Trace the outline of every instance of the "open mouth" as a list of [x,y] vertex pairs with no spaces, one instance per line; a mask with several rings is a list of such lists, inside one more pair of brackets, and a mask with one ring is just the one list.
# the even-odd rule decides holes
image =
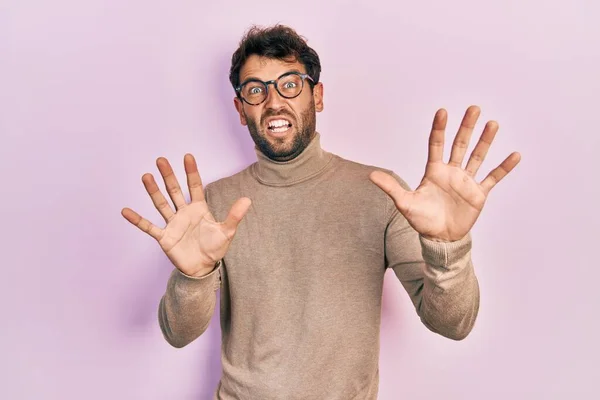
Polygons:
[[285,119],[275,119],[270,121],[269,120],[267,128],[270,132],[275,133],[282,133],[288,131],[292,126],[291,122]]

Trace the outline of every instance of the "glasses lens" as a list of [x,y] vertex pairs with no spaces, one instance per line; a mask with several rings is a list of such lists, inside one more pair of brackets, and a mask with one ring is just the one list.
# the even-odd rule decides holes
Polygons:
[[244,85],[241,90],[241,95],[248,103],[253,104],[258,104],[262,102],[265,98],[266,94],[266,89],[263,83],[254,81],[250,81],[245,84]]
[[299,75],[295,74],[290,74],[279,79],[278,84],[278,90],[280,94],[284,97],[291,98],[297,96],[302,90],[303,84],[303,80]]

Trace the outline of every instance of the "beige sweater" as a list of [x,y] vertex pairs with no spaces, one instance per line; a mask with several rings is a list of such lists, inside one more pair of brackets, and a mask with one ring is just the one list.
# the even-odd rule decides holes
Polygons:
[[[191,278],[174,269],[159,307],[159,323],[166,340],[175,347],[184,347],[205,331],[214,312],[217,289],[221,288],[220,318],[222,334],[222,375],[214,399],[268,400],[272,399],[369,400],[378,398],[380,321],[384,272],[391,267],[411,299],[424,325],[432,331],[456,340],[464,338],[472,329],[479,309],[479,285],[471,263],[471,235],[453,243],[436,243],[420,237],[397,210],[389,197],[367,178],[376,167],[358,164],[322,150],[318,134],[305,151],[293,161],[276,163],[257,151],[258,161],[239,173],[206,185],[206,198],[216,220],[224,220],[233,202],[243,196],[250,197],[252,204],[220,266],[203,278]],[[407,188],[406,183],[393,174]]]

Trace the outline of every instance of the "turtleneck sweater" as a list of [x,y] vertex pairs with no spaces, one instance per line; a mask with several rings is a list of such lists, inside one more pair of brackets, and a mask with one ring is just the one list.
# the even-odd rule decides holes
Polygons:
[[216,296],[220,288],[221,357],[222,373],[213,399],[226,400],[316,399],[323,400],[373,400],[377,398],[379,383],[380,323],[384,274],[390,267],[410,298],[423,325],[433,332],[454,340],[464,339],[473,328],[479,308],[479,287],[471,259],[471,235],[452,243],[431,241],[419,235],[396,208],[390,197],[368,179],[374,169],[390,173],[409,191],[409,186],[393,171],[348,160],[322,149],[318,131],[307,148],[292,161],[275,162],[256,149],[257,161],[238,173],[205,185],[206,200],[215,220],[223,221],[234,202],[242,196],[253,200],[231,243],[228,252],[213,271],[201,278],[188,276],[176,269],[172,271],[159,306],[158,319],[165,339],[174,347],[186,346],[205,332],[215,309]]

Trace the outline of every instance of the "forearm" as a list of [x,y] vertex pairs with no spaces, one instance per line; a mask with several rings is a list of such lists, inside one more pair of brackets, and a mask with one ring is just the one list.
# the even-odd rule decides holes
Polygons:
[[471,332],[478,314],[480,298],[479,286],[471,258],[471,239],[469,235],[459,241],[451,243],[437,243],[420,237],[425,262],[422,286],[417,304],[417,311],[423,322],[429,329],[446,337],[456,340],[464,339]]
[[168,281],[166,291],[160,301],[158,313],[159,324],[164,337],[172,346],[180,348],[186,346],[205,332],[213,315],[216,302],[216,291],[219,286],[219,271],[217,267],[211,273],[200,278],[186,276],[176,269],[172,273]]

